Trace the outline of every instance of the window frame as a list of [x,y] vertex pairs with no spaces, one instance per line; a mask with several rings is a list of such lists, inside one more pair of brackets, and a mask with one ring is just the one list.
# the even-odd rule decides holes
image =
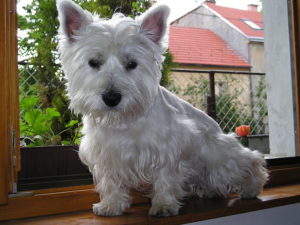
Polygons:
[[[55,188],[42,190],[38,190],[30,192],[14,193],[14,186],[17,176],[17,172],[20,168],[19,157],[19,128],[18,87],[17,52],[17,40],[16,33],[17,29],[16,0],[6,0],[0,2],[0,105],[6,107],[0,107],[0,170],[0,220],[12,219],[76,211],[90,209],[93,203],[99,201],[99,195],[93,191],[93,185],[78,186],[62,188]],[[291,23],[293,38],[294,71],[295,91],[296,98],[295,98],[297,121],[298,153],[300,154],[300,134],[300,50],[300,0],[291,0],[290,3],[292,14]],[[272,185],[285,184],[291,182],[300,181],[299,176],[290,176],[289,180],[283,179],[294,170],[294,174],[299,174],[300,168],[299,157],[294,157],[289,161],[282,159],[277,159],[278,162],[270,166],[271,176],[277,181]],[[133,192],[135,199],[133,203],[142,203],[149,202],[149,200]],[[279,184],[277,179],[282,180]],[[282,164],[283,160],[287,163]]]
[[254,22],[249,19],[244,18],[240,19],[252,29],[257,30],[263,30],[261,27]]
[[291,17],[292,45],[292,49],[293,61],[294,83],[295,104],[296,110],[296,117],[295,115],[296,124],[297,148],[298,155],[300,155],[300,17],[300,0],[290,0]]
[[17,172],[20,168],[19,157],[19,110],[18,97],[19,93],[18,91],[17,48],[17,28],[16,5],[16,0],[6,0],[1,2],[0,7],[0,84],[0,103],[2,107],[0,107],[0,114],[1,118],[0,127],[0,177],[4,177],[0,181],[0,205],[8,202],[8,193],[12,193],[16,191],[16,186]]

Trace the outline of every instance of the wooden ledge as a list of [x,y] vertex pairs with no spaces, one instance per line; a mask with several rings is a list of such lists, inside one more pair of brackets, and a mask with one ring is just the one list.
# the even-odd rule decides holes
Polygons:
[[130,225],[145,224],[160,224],[169,225],[187,223],[231,215],[258,210],[300,202],[300,184],[294,184],[290,185],[274,187],[265,189],[263,193],[256,199],[239,199],[238,197],[234,196],[228,199],[204,199],[194,198],[187,201],[180,211],[180,215],[166,218],[156,218],[148,216],[148,211],[150,207],[150,203],[137,204],[127,210],[124,215],[116,217],[99,217],[94,215],[91,211],[82,211],[73,213],[69,213],[51,216],[38,217],[34,218],[2,222],[1,224],[10,225],[43,225],[58,224],[62,225],[79,224],[95,224],[104,225],[108,224],[113,225],[126,224]]

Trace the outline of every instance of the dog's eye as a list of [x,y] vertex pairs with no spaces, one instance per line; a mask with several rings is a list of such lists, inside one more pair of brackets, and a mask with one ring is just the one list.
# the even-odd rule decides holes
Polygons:
[[137,63],[135,61],[131,61],[127,63],[126,66],[126,70],[132,70],[136,68],[137,67]]
[[101,65],[101,64],[100,60],[96,59],[90,59],[88,63],[91,68],[95,69],[99,69]]

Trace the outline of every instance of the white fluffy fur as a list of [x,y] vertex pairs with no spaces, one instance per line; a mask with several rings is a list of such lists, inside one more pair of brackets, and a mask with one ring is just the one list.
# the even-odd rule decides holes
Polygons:
[[[164,48],[162,44],[166,28],[166,21],[170,10],[165,6],[151,8],[142,16],[134,20],[117,13],[111,20],[102,19],[83,10],[69,0],[60,0],[58,5],[60,24],[60,39],[59,48],[62,64],[67,80],[68,95],[71,101],[70,106],[72,110],[83,115],[84,121],[83,138],[80,145],[79,155],[82,161],[89,167],[95,178],[96,189],[100,195],[101,201],[92,207],[96,215],[112,216],[121,214],[130,206],[131,200],[129,193],[130,189],[142,190],[144,186],[149,188],[148,193],[152,200],[150,215],[163,216],[176,215],[181,205],[181,201],[184,197],[194,194],[204,197],[227,196],[231,193],[239,193],[242,197],[249,198],[257,196],[262,190],[268,176],[265,166],[265,161],[260,153],[241,146],[233,136],[224,134],[216,122],[204,113],[174,95],[159,85]],[[102,95],[112,88],[121,93],[122,99],[118,105],[110,107],[103,102]],[[97,69],[90,67],[88,62],[91,58],[101,60],[101,67]],[[129,70],[125,68],[126,63],[133,60],[137,63],[137,68]],[[72,15],[77,15],[75,29],[66,31],[68,24],[72,29]]]

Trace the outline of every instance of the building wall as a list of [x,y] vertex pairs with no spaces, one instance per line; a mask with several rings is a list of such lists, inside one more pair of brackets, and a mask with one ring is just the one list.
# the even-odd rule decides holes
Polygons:
[[[200,73],[178,72],[172,72],[171,76],[173,81],[173,86],[171,90],[178,96],[183,99],[189,102],[199,109],[204,111],[206,112],[207,111],[206,102],[207,93],[209,93],[209,90],[207,86],[206,90],[199,91],[198,87],[200,88],[204,86],[204,85],[208,83],[209,77],[208,73]],[[194,91],[191,90],[190,92],[187,90],[192,88],[194,87]]]
[[265,31],[265,48],[266,70],[267,87],[268,107],[269,123],[270,145],[271,156],[294,156],[296,152],[295,120],[294,117],[295,114],[293,104],[293,93],[292,64],[290,43],[288,15],[288,5],[287,1],[281,0],[277,0],[275,5],[273,0],[263,0]]
[[[173,87],[172,91],[180,97],[194,105],[196,107],[204,111],[207,111],[207,97],[210,93],[209,86],[209,73],[201,73],[179,72],[175,72],[173,71],[171,75],[173,82]],[[215,73],[215,92],[216,96],[227,94],[231,95],[234,99],[242,104],[242,110],[250,116],[251,114],[251,99],[252,97],[249,82],[250,77],[247,75],[235,74],[231,74]],[[238,92],[238,97],[234,98],[237,94]]]
[[193,27],[207,29],[211,30],[219,36],[232,47],[232,49],[242,56],[245,60],[249,61],[248,38],[238,31],[222,19],[213,14],[206,6],[203,5],[179,19],[172,23],[172,25],[179,26]]
[[265,64],[264,47],[264,43],[262,42],[249,42],[249,62],[251,66],[251,72],[257,72],[264,73],[265,71]]

